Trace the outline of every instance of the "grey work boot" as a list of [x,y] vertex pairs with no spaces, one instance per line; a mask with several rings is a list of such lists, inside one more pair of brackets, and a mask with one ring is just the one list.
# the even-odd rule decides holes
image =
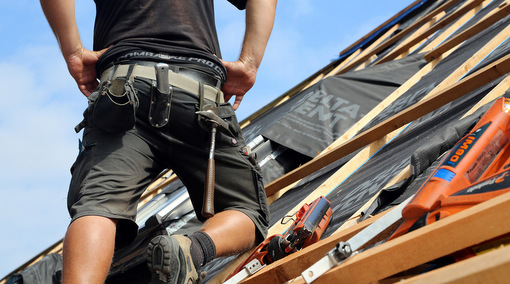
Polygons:
[[152,284],[168,283],[177,284],[183,284],[200,283],[205,276],[205,273],[200,274],[200,278],[194,266],[190,252],[191,240],[185,236],[179,235],[172,236],[162,235],[153,238],[149,244],[147,250],[147,264],[152,273]]

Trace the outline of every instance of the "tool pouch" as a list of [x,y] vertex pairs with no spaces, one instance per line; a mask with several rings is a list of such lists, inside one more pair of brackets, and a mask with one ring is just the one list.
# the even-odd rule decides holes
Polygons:
[[128,75],[124,78],[116,78],[103,83],[100,89],[99,95],[94,103],[92,111],[92,120],[95,125],[105,131],[110,132],[120,132],[129,130],[133,128],[135,124],[135,118],[136,110],[138,107],[138,99],[135,91],[133,87],[133,83],[129,76],[131,72],[128,72]]
[[172,96],[173,91],[170,86],[169,92],[162,92],[157,86],[157,82],[153,80],[153,85],[151,89],[151,98],[149,114],[149,121],[153,127],[161,127],[165,126],[168,122],[170,117],[170,113]]

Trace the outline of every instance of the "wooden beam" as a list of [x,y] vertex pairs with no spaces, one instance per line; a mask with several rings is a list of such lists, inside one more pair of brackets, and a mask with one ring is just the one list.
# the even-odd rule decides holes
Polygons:
[[[432,40],[428,42],[422,49],[421,47],[420,53],[427,53],[443,43],[447,39],[450,37],[468,22],[479,12],[485,8],[489,4],[493,1],[491,0],[484,0],[484,2],[464,15],[452,24],[442,31],[441,31],[439,35]],[[411,52],[415,52],[413,48]],[[467,27],[468,30],[471,27]]]
[[152,198],[159,193],[160,193],[163,188],[172,183],[178,180],[178,177],[170,170],[168,170],[164,172],[151,183],[146,189],[142,195],[139,200],[138,209],[142,207],[149,199],[150,198]]
[[[379,36],[377,40],[376,40],[367,47],[362,48],[364,49],[359,49],[354,52],[349,56],[340,64],[332,70],[327,74],[326,73],[325,77],[333,76],[339,73],[340,69],[341,70],[348,64],[357,57],[359,56],[360,57],[364,56],[369,53],[373,49],[390,37],[398,28],[401,24],[397,23],[386,31],[382,36]],[[372,58],[370,58],[365,62],[367,62]]]
[[390,61],[394,59],[401,54],[405,52],[410,48],[416,44],[424,40],[429,36],[451,23],[470,11],[481,5],[484,0],[474,0],[467,2],[462,6],[452,13],[436,23],[431,27],[422,33],[415,37],[410,40],[401,46],[393,50],[383,58],[376,63],[379,64]]
[[438,46],[433,50],[426,54],[424,57],[429,62],[441,56],[445,52],[477,34],[483,30],[489,27],[501,19],[505,17],[510,14],[510,8],[509,1],[504,1],[498,8],[493,10],[477,23],[450,39]]
[[495,87],[481,100],[470,110],[463,115],[463,117],[465,117],[473,113],[480,107],[490,102],[503,95],[506,91],[510,89],[510,76],[507,76]]
[[510,278],[510,246],[505,246],[489,252],[434,270],[427,273],[398,282],[400,284],[407,284],[411,283],[415,284],[444,283],[457,283],[461,284],[472,283],[506,283]]
[[501,236],[510,232],[510,192],[499,196],[472,207],[429,225],[408,233],[400,237],[370,249],[352,257],[340,265],[332,269],[317,279],[316,283],[357,283],[370,283],[393,275],[458,251]]
[[[420,37],[437,23],[441,19],[446,16],[446,12],[443,11],[417,29],[412,35],[405,39],[393,48],[393,50],[396,50],[403,46],[410,46],[403,52],[399,53],[399,55],[392,59],[400,58],[404,57],[408,55],[411,48],[411,46],[416,46],[420,44],[425,41],[428,37],[422,38]],[[378,62],[374,64],[379,64],[379,62],[385,61],[391,61],[389,60],[384,60],[389,56],[393,55],[392,51],[380,58],[378,58]],[[414,41],[418,38],[418,41]]]
[[[359,57],[355,60],[340,70],[338,74],[344,73],[350,70],[370,58],[373,54],[377,54],[389,47],[405,36],[413,32],[438,14],[455,5],[460,0],[452,0],[445,3],[431,12],[414,23],[402,31],[392,37],[374,49],[369,53],[362,57]],[[474,0],[478,2],[484,0]]]
[[363,37],[346,48],[339,54],[342,55],[351,50],[354,46],[358,45],[365,40],[371,36],[390,23],[416,5],[422,1],[423,0],[417,0],[392,17],[376,28]]

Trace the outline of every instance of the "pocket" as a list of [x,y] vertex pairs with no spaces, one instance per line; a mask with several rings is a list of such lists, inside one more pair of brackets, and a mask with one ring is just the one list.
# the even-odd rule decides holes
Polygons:
[[229,130],[234,137],[238,139],[242,139],[241,129],[239,124],[234,110],[230,103],[224,103],[222,104],[221,104],[218,110],[218,116],[224,120],[226,121],[229,126]]
[[120,132],[129,130],[133,128],[135,124],[135,115],[138,104],[138,99],[132,83],[130,80],[118,78],[111,81],[107,81],[102,88],[96,100],[93,105],[92,114],[92,120],[95,126],[107,132]]

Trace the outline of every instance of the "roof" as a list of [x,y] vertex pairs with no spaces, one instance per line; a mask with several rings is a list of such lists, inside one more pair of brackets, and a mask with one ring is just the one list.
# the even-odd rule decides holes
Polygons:
[[[263,172],[272,215],[269,236],[283,233],[289,226],[278,222],[323,195],[330,201],[333,213],[331,221],[319,242],[266,267],[248,279],[245,283],[281,283],[298,277],[297,282],[303,282],[299,275],[322,257],[340,241],[345,241],[386,214],[388,210],[416,192],[435,167],[434,161],[451,146],[444,139],[437,142],[438,137],[456,137],[455,142],[462,136],[448,136],[452,129],[461,134],[477,120],[498,97],[504,96],[509,87],[510,57],[510,7],[507,0],[449,0],[442,1],[424,0],[415,2],[340,53],[338,58],[242,122],[243,134],[257,156]],[[460,262],[455,262],[419,275],[413,274],[413,269],[461,250],[510,233],[510,228],[505,222],[510,214],[510,195],[504,194],[395,239],[368,249],[344,263],[332,269],[318,279],[319,283],[345,282],[358,283],[381,281],[395,282],[404,279],[429,283],[458,281],[463,279],[502,280],[508,276],[509,251],[504,246]],[[147,189],[141,199],[138,219],[140,234],[134,244],[116,252],[108,283],[147,283],[143,252],[149,238],[163,226],[169,232],[185,233],[195,230],[199,225],[191,209],[185,189],[178,179],[170,171],[162,173]],[[248,254],[218,259],[206,265],[209,283],[221,283]],[[12,273],[25,271],[46,256],[62,253],[61,240]],[[412,163],[421,148],[438,144],[440,149],[427,163]],[[396,187],[399,193],[374,210],[367,211],[378,197]],[[383,240],[389,235],[386,231],[377,240]],[[414,177],[403,187],[401,181]]]

